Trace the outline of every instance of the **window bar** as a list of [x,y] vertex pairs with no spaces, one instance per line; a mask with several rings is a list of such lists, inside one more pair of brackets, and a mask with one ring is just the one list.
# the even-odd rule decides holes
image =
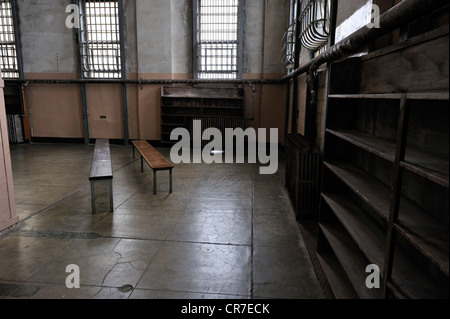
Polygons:
[[[87,54],[88,50],[86,43],[87,43],[86,25],[88,24],[88,20],[87,10],[85,5],[85,1],[81,0],[75,0],[75,4],[78,6],[79,10],[80,27],[76,29],[78,43],[79,75],[81,79],[90,78],[87,76],[88,66],[90,65],[87,59],[89,55]],[[80,84],[80,90],[81,108],[83,123],[84,142],[87,146],[90,141],[89,130],[89,126],[87,106],[86,92],[86,88],[85,84]]]
[[[115,41],[119,41],[119,48],[115,50],[117,51],[120,59],[120,64],[121,78],[125,80],[127,78],[126,69],[125,44],[125,36],[124,15],[123,4],[122,0],[119,0],[117,4],[118,15],[116,15],[115,20],[114,29],[115,33],[113,33]],[[128,112],[127,89],[127,85],[122,83],[122,109],[123,117],[124,139],[124,144],[127,145],[129,144],[129,133]]]
[[[80,10],[80,28],[78,28],[79,57],[80,65],[80,79],[126,79],[124,44],[124,38],[123,11],[122,0],[75,0]],[[89,144],[89,126],[87,112],[86,93],[85,84],[81,84],[80,88],[82,103],[82,108],[85,144]],[[122,103],[124,134],[124,141],[127,146],[129,141],[128,124],[127,95],[126,84],[122,84]]]
[[23,72],[21,62],[21,58],[20,43],[16,42],[19,38],[19,32],[17,20],[17,10],[15,0],[0,0],[0,42],[1,64],[2,76],[5,78],[23,78]]
[[194,39],[195,43],[195,57],[196,77],[202,79],[236,79],[240,77],[240,66],[241,62],[239,55],[242,49],[242,43],[239,36],[241,29],[240,23],[242,23],[241,11],[242,0],[197,0],[194,5],[195,14],[194,25],[195,35]]
[[123,68],[124,63],[123,44],[123,36],[122,32],[123,24],[120,16],[123,12],[122,8],[119,4],[120,0],[113,1],[97,0],[78,1],[82,5],[81,20],[81,31],[79,35],[80,41],[80,50],[83,78],[103,78],[112,79],[123,78],[125,74]]

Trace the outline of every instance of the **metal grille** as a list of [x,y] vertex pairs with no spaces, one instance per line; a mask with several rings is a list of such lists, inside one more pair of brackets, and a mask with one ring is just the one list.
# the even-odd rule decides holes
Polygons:
[[[221,132],[222,136],[222,140],[219,145],[217,140],[217,145],[214,145],[215,150],[224,150],[225,144],[225,130],[228,128],[233,129],[240,128],[244,127],[244,119],[241,117],[209,117],[193,118],[193,130],[195,129],[199,131],[203,130],[209,136],[211,129],[217,129]],[[201,147],[204,148],[208,144],[213,143],[210,141],[202,141]],[[194,136],[192,131],[190,136]],[[195,126],[195,124],[198,125],[200,124],[200,126]]]
[[300,28],[300,39],[303,46],[308,49],[314,51],[320,50],[327,45],[329,33],[330,33],[330,20],[331,0],[300,0],[301,12],[299,19]]
[[295,22],[288,27],[288,29],[284,35],[283,40],[283,57],[282,62],[285,68],[289,71],[293,69],[294,68],[295,60],[295,42],[296,26]]
[[196,11],[197,16],[196,31],[197,40],[196,47],[196,76],[200,79],[239,79],[238,61],[240,52],[239,52],[239,0],[198,0]]
[[295,66],[295,58],[296,52],[295,46],[296,46],[297,12],[298,0],[290,0],[290,15],[289,26],[283,37],[283,55],[282,62],[289,74],[294,68]]
[[1,69],[3,78],[19,78],[19,70],[17,56],[16,41],[12,8],[10,0],[0,0],[0,41]]
[[316,218],[319,210],[320,194],[320,180],[322,156],[319,147],[315,146],[311,148],[308,141],[304,137],[297,135],[289,135],[286,142],[286,170],[285,174],[286,186],[290,196],[291,200],[296,211],[298,220],[302,220]]
[[80,49],[83,77],[86,78],[122,78],[121,65],[121,48],[119,20],[119,6],[118,1],[87,0],[81,1],[80,12]]

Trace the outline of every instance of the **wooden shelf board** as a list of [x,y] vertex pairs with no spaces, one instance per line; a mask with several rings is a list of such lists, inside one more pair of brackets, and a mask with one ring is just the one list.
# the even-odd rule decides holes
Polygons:
[[399,218],[398,223],[394,225],[398,232],[431,261],[436,266],[445,274],[449,276],[449,230],[447,226],[425,212],[407,200],[403,199],[400,206],[399,213]]
[[429,275],[428,270],[418,266],[416,261],[404,253],[403,249],[396,249],[393,266],[393,272],[391,278],[392,283],[398,292],[398,293],[403,295],[410,299],[435,299],[448,298],[448,294],[438,288],[437,284]]
[[198,119],[203,118],[241,118],[241,116],[231,115],[216,115],[200,114],[194,115],[196,114],[163,114],[160,116],[173,117],[182,117]]
[[324,165],[328,168],[367,204],[371,207],[387,222],[389,217],[391,200],[391,193],[389,187],[380,181],[379,181],[361,169],[358,168],[353,165],[345,163],[332,163],[324,162]]
[[333,194],[322,194],[322,197],[335,214],[346,230],[353,239],[358,245],[360,249],[371,263],[378,265],[382,270],[384,266],[384,252],[386,241],[386,236],[373,222],[367,215],[368,214],[348,198],[348,195],[342,194],[337,195]]
[[327,133],[334,135],[348,142],[380,157],[390,162],[394,163],[395,159],[396,145],[393,141],[386,139],[363,133],[353,130],[335,130],[327,129]]
[[336,299],[358,299],[358,296],[351,284],[347,276],[339,263],[334,255],[330,252],[322,252],[317,254],[318,259],[325,273],[330,285],[334,295]]
[[[397,246],[395,252],[392,277],[392,281],[401,289],[402,293],[410,298],[418,299],[429,298],[441,298],[446,294],[439,289],[433,279],[429,276],[429,272],[418,265],[404,250]],[[378,235],[373,237],[372,231],[379,232],[368,222],[363,221],[365,212],[346,200],[343,196],[328,195],[322,194],[323,197],[339,218],[348,233],[352,236],[355,241],[367,257],[368,250],[372,249],[372,255],[376,256],[384,253],[384,239]],[[383,270],[383,263],[375,260],[371,263],[377,264]],[[347,216],[340,219],[339,216]]]
[[202,108],[202,106],[198,105],[193,106],[177,105],[161,105],[161,107],[166,108],[193,108],[197,109],[198,108]]
[[213,95],[209,96],[189,95],[177,95],[173,94],[175,95],[162,95],[161,98],[180,99],[210,99],[229,100],[244,100],[244,97],[240,96],[227,96]]
[[[404,237],[432,262],[444,273],[448,276],[449,260],[449,230],[446,226],[416,206],[406,199],[402,199],[400,207],[399,218],[399,223],[396,227],[400,234]],[[390,212],[390,188],[381,182],[377,180],[361,169],[357,168],[350,164],[336,163],[325,163],[323,164],[327,167],[346,184],[365,202],[387,220]]]
[[196,109],[194,110],[202,109],[205,111],[212,111],[210,110],[219,111],[230,111],[228,110],[243,111],[243,107],[229,107],[215,106],[217,107],[211,106],[199,106],[201,105],[196,106],[176,105],[161,105],[162,110],[163,109]]
[[[449,182],[449,159],[433,155],[423,151],[407,148],[405,155],[405,159],[401,164],[401,166],[421,176],[448,188]],[[335,130],[327,129],[327,133],[334,135],[356,146],[380,157],[394,164],[396,153],[396,144],[394,141],[383,138],[373,136],[369,134],[362,133],[354,130]]]
[[[334,99],[401,99],[404,93],[381,93],[379,94],[331,94],[327,97]],[[437,93],[429,92],[424,92],[422,93],[405,93],[407,99],[414,100],[449,100],[449,92],[435,92]]]
[[388,281],[387,286],[396,299],[407,299],[409,298],[405,295],[403,293],[395,283],[389,282]]
[[361,299],[375,299],[379,298],[379,293],[375,290],[366,288],[366,279],[368,275],[365,271],[369,263],[368,263],[366,259],[342,228],[341,230],[337,225],[327,224],[320,224],[320,228],[323,233],[349,279],[355,291]]
[[203,106],[203,108],[210,109],[215,109],[213,110],[220,109],[226,109],[239,110],[243,110],[243,106],[230,107],[216,106]]
[[[428,154],[424,157],[425,152],[409,150],[407,151],[405,160],[409,160],[411,162],[401,162],[400,165],[404,168],[416,174],[434,182],[444,187],[449,188],[449,160]],[[433,167],[433,169],[428,168],[426,166]]]

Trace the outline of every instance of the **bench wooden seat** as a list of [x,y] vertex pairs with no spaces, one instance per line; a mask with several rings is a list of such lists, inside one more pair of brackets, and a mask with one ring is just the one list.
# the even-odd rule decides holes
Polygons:
[[113,177],[109,143],[109,139],[96,139],[94,153],[89,177],[91,189],[92,214],[96,214],[95,195],[95,183],[101,181],[108,181],[109,185],[110,213],[114,211],[113,202],[113,192],[112,183]]
[[155,149],[146,141],[136,140],[132,141],[133,149],[133,157],[135,157],[135,149],[137,149],[141,156],[141,172],[145,171],[144,170],[144,159],[153,171],[153,184],[154,194],[157,194],[157,172],[164,170],[169,170],[170,181],[169,188],[169,193],[172,193],[172,170],[175,166],[171,163]]

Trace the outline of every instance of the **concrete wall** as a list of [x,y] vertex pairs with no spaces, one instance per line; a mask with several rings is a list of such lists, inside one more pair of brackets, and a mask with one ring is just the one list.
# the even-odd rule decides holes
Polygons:
[[17,223],[18,221],[15,202],[14,189],[11,161],[9,147],[9,142],[4,100],[3,95],[4,82],[1,76],[1,71],[0,73],[0,232]]
[[[127,78],[132,79],[189,79],[193,78],[192,37],[192,0],[124,0],[124,16]],[[65,27],[66,7],[72,0],[18,0],[25,79],[78,79],[77,48],[74,31]],[[281,62],[281,40],[288,22],[289,0],[247,0],[245,7],[243,79],[280,78],[285,74]],[[84,138],[79,85],[29,84],[26,90],[33,137],[58,138]],[[103,137],[120,139],[124,137],[120,86],[91,84],[87,86],[87,98],[89,133],[91,138]],[[129,131],[131,139],[160,140],[160,85],[127,85]],[[257,86],[256,93],[246,87],[246,112],[248,125],[256,127],[279,127],[283,132],[285,95],[283,87]]]
[[[282,54],[282,39],[289,20],[289,0],[272,0],[258,1],[246,0],[244,36],[244,71],[243,78],[279,79],[285,75],[285,70],[281,62]],[[279,132],[279,142],[283,144],[284,142],[286,103],[286,85],[262,85],[256,87],[256,91],[254,92],[252,102],[255,109],[251,111],[252,106],[249,101],[246,105],[246,114],[254,113],[255,117],[248,121],[248,126],[266,128],[278,128]]]

